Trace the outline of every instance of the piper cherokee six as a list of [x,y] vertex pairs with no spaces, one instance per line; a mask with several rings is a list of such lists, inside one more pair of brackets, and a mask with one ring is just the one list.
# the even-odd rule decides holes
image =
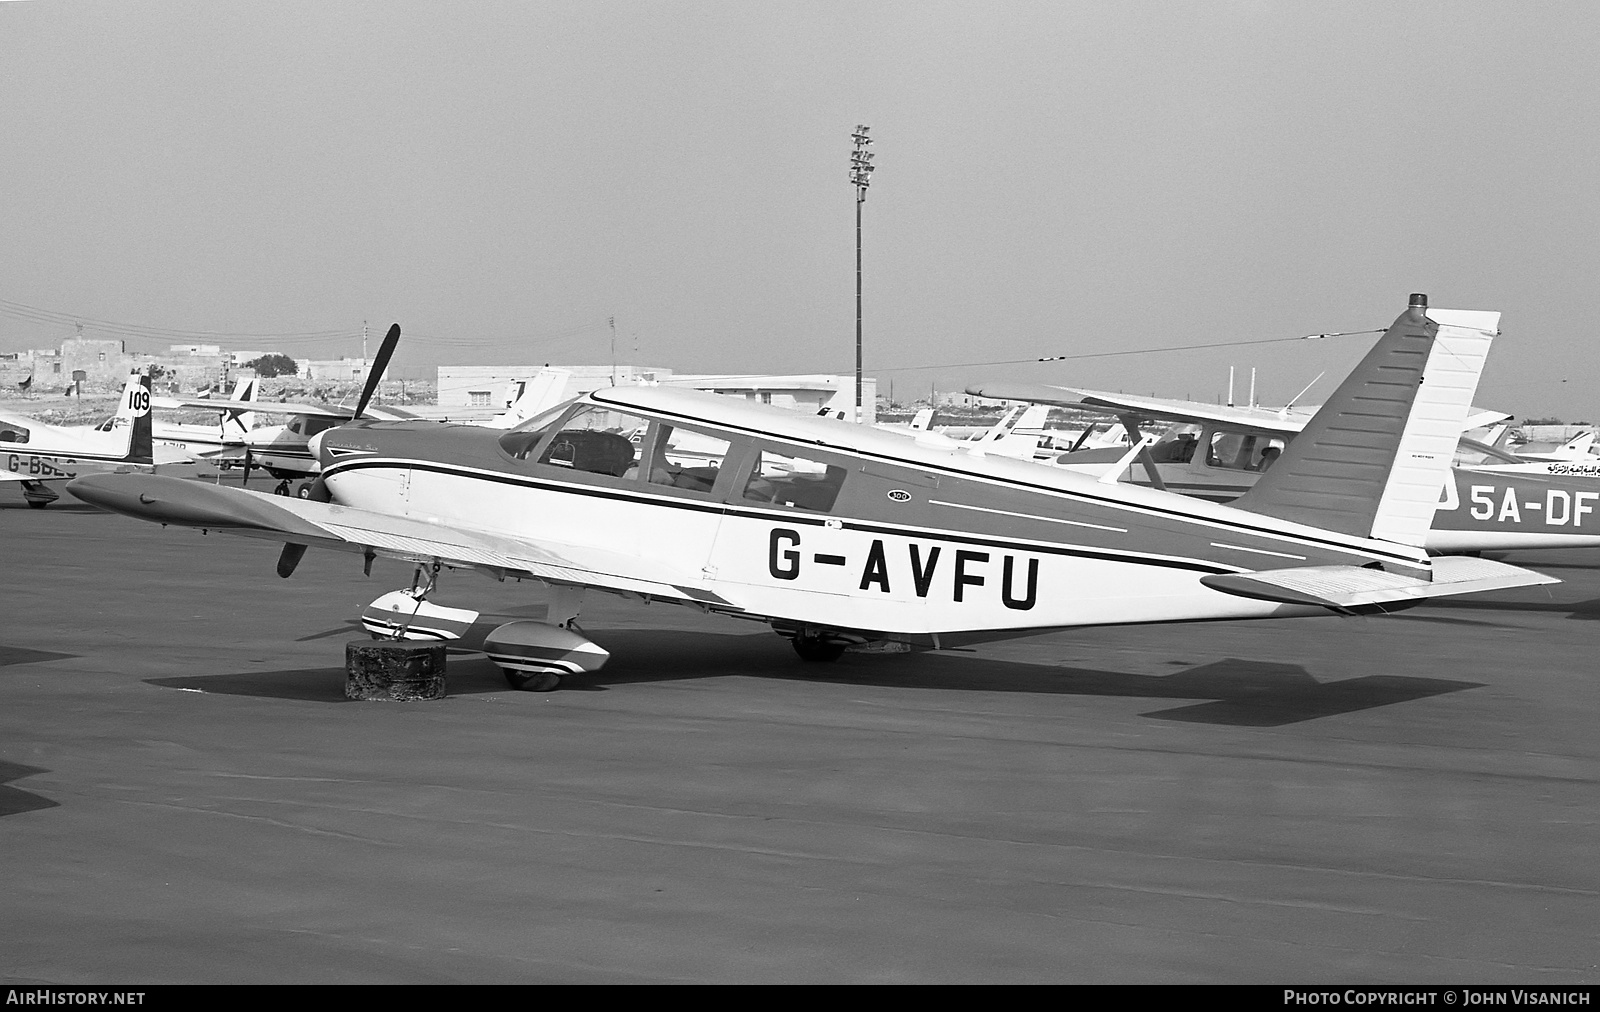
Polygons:
[[[942,637],[1092,625],[1387,611],[1438,596],[1558,581],[1482,558],[1430,558],[1422,547],[1499,314],[1454,314],[1442,322],[1429,318],[1418,296],[1256,488],[1229,506],[944,446],[831,419],[800,416],[715,395],[663,388],[604,388],[508,431],[411,421],[360,421],[324,431],[313,442],[322,469],[309,501],[156,476],[104,476],[77,480],[70,491],[103,508],[149,521],[218,530],[284,542],[277,571],[287,578],[310,546],[414,561],[422,577],[412,590],[380,598],[392,618],[368,628],[452,636],[466,613],[428,603],[441,567],[543,581],[553,589],[549,622],[510,622],[488,635],[484,648],[518,688],[553,689],[562,676],[599,667],[607,654],[573,629],[585,590],[594,589],[767,622],[807,660],[833,660],[849,645],[885,641],[938,648]],[[1334,485],[1340,496],[1305,497]]]

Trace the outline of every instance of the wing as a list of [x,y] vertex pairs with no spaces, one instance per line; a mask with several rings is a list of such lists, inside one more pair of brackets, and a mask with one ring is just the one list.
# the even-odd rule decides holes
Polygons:
[[996,382],[968,387],[966,393],[987,398],[1024,401],[1068,407],[1096,409],[1116,414],[1133,414],[1145,418],[1185,422],[1217,422],[1276,433],[1298,434],[1310,416],[1302,409],[1280,411],[1260,408],[1242,408],[1188,401],[1141,397],[1104,391],[1026,383]]
[[671,600],[733,608],[726,600],[697,586],[704,578],[601,547],[513,537],[489,531],[446,526],[364,510],[155,475],[108,475],[79,478],[67,487],[75,496],[106,510],[149,521],[221,531],[297,545],[320,547],[423,563],[438,561],[450,567],[477,569],[498,577],[521,576],[561,583],[583,585]]

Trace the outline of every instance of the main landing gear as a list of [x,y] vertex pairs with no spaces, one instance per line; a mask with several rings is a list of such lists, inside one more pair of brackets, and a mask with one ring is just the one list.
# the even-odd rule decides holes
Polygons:
[[23,495],[27,504],[30,508],[41,509],[58,499],[59,495],[43,482],[23,481],[22,486]]
[[483,650],[500,667],[511,688],[526,691],[550,691],[558,687],[566,675],[597,670],[607,662],[609,653],[575,631],[575,621],[581,609],[584,593],[583,587],[551,585],[547,621],[515,621],[499,626],[485,638]]

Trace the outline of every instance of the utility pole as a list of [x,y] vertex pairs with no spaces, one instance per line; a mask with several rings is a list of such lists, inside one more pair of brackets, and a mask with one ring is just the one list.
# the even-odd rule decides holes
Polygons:
[[607,317],[611,333],[611,354],[612,364],[611,387],[617,386],[616,334],[614,316]]
[[863,368],[862,313],[862,211],[873,167],[871,163],[873,155],[868,149],[872,142],[868,135],[869,126],[858,125],[852,136],[854,143],[851,166],[851,180],[856,189],[856,345],[855,368],[855,422],[863,422],[862,400]]

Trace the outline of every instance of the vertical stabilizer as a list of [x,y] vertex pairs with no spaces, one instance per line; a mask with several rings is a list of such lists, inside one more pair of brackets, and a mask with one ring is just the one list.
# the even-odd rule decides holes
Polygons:
[[1499,313],[1427,309],[1426,296],[1414,295],[1409,306],[1250,492],[1233,503],[1238,508],[1361,537],[1371,537],[1418,547],[1424,543],[1492,340],[1498,329]]
[[128,462],[139,464],[153,464],[153,425],[151,409],[151,382],[148,372],[142,370],[131,375],[126,384],[112,423],[113,428],[127,428],[128,440],[122,459]]

